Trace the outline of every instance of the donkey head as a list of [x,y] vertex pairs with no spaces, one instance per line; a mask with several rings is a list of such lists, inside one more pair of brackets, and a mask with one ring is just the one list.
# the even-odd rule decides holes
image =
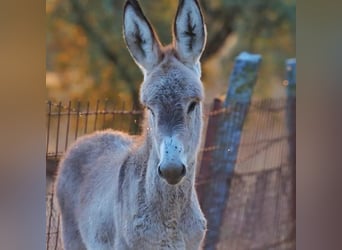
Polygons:
[[140,99],[142,103],[148,110],[148,132],[152,142],[152,147],[158,158],[158,162],[154,172],[166,180],[168,184],[176,185],[186,176],[193,179],[194,173],[194,164],[196,160],[202,125],[202,109],[203,89],[201,79],[201,72],[199,60],[204,48],[206,39],[206,31],[199,5],[197,0],[180,0],[173,28],[173,45],[162,46],[155,32],[143,13],[136,0],[128,0],[125,5],[124,12],[124,37],[130,53],[143,72],[144,78],[140,91]]

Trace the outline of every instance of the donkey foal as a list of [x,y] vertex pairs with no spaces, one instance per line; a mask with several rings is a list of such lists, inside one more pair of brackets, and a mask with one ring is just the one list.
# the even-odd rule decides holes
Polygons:
[[206,31],[199,5],[197,0],[180,0],[173,28],[173,44],[163,47],[136,0],[127,0],[124,9],[124,37],[128,48],[137,65],[142,69],[145,78],[140,89],[140,101],[146,107],[143,136],[131,137],[123,133],[109,130],[95,133],[81,138],[69,148],[60,164],[56,187],[57,197],[62,218],[63,242],[65,249],[116,249],[120,250],[131,249],[153,250],[166,249],[199,249],[206,230],[206,221],[200,208],[194,186],[196,162],[202,129],[202,109],[203,89],[201,81],[200,59],[206,40]]

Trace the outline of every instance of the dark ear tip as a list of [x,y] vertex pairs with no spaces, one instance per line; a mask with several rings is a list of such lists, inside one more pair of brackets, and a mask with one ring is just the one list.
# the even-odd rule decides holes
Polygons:
[[137,0],[126,0],[124,7],[124,17],[125,15],[126,10],[129,6],[133,8],[133,9],[140,18],[145,19],[146,19],[146,18],[143,13],[142,9],[139,4]]
[[136,11],[141,11],[141,8],[137,0],[126,0],[124,7],[125,10],[128,6],[132,6]]

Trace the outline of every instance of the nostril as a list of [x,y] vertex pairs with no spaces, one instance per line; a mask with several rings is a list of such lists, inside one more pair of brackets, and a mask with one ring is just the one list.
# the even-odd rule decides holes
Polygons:
[[185,176],[186,172],[186,168],[184,164],[182,164],[182,168],[181,175],[182,177]]
[[159,176],[163,177],[163,173],[162,175],[160,164],[158,167],[158,172]]

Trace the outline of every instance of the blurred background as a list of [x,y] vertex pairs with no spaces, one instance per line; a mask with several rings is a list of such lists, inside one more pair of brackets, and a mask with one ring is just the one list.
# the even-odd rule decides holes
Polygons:
[[[47,23],[46,38],[46,83],[48,95],[48,99],[66,102],[70,100],[85,100],[93,102],[98,99],[110,99],[118,103],[126,102],[127,106],[138,106],[138,93],[140,84],[142,80],[142,74],[131,58],[125,46],[122,34],[122,14],[124,0],[101,0],[97,1],[79,0],[46,0]],[[242,51],[261,54],[263,59],[253,98],[258,99],[283,96],[285,92],[284,87],[284,62],[286,58],[295,57],[295,34],[296,0],[200,0],[207,27],[208,35],[206,48],[201,60],[203,71],[203,78],[206,94],[206,102],[211,102],[213,98],[225,94],[227,87],[229,75],[232,69],[234,57]],[[140,0],[142,8],[159,35],[161,42],[165,45],[171,42],[171,25],[176,12],[178,1],[172,0]]]

